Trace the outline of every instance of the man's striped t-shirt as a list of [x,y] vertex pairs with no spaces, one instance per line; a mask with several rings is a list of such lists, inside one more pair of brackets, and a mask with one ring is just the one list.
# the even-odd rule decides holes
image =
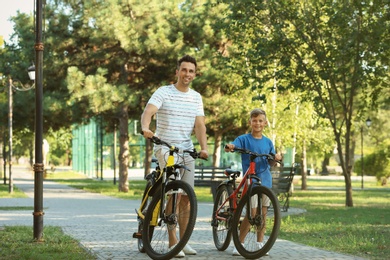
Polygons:
[[197,92],[191,89],[186,92],[182,92],[176,89],[175,85],[170,85],[166,86],[163,86],[157,89],[150,99],[148,104],[152,104],[158,108],[156,115],[157,125],[156,135],[163,140],[182,149],[192,149],[193,145],[191,139],[191,135],[194,129],[194,125],[196,116],[204,116],[203,104],[201,95]]

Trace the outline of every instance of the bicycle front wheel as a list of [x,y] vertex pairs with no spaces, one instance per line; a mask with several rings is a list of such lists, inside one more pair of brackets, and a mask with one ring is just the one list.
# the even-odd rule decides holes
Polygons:
[[216,247],[219,251],[224,251],[229,245],[231,241],[231,225],[230,225],[233,215],[233,207],[232,202],[229,198],[232,192],[232,187],[228,184],[224,184],[219,186],[217,190],[214,205],[212,219],[212,231],[214,243]]
[[257,186],[252,186],[241,200],[234,215],[232,223],[232,234],[234,243],[237,250],[243,257],[250,259],[255,259],[264,256],[273,246],[277,238],[279,232],[281,220],[280,206],[276,196],[271,189],[264,186],[256,185]]
[[196,196],[192,187],[188,184],[182,181],[171,181],[165,187],[164,195],[161,191],[161,188],[155,193],[146,213],[144,221],[142,237],[144,250],[151,258],[156,260],[169,259],[174,257],[182,250],[189,240],[195,226],[197,211],[197,207]]

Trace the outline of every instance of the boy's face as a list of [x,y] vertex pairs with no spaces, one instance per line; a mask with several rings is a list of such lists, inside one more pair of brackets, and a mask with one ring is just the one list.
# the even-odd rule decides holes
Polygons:
[[252,116],[249,122],[252,129],[252,132],[258,133],[259,132],[261,133],[265,127],[266,127],[268,123],[266,119],[266,116],[262,114],[261,114],[257,116]]

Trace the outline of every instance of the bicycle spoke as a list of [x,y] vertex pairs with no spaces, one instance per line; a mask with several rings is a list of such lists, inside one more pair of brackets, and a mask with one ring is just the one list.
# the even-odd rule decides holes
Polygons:
[[232,188],[227,185],[223,185],[218,188],[216,198],[214,205],[212,220],[212,228],[214,244],[218,250],[223,251],[229,246],[231,239],[231,232],[230,227],[231,219],[233,215],[232,205],[230,200],[226,201],[229,197],[232,192]]
[[[159,205],[161,201],[160,196],[156,196],[152,201],[144,220],[143,233],[143,242],[146,253],[153,259],[164,259],[171,258],[178,254],[187,243],[192,233],[195,224],[196,218],[197,207],[195,194],[189,185],[181,181],[174,181],[167,184],[164,196],[163,214],[160,217],[159,213]],[[146,233],[150,236],[145,237]],[[158,219],[154,219],[154,217],[158,217]]]
[[279,231],[280,223],[280,212],[278,200],[272,191],[263,186],[257,186],[252,189],[251,196],[247,195],[246,194],[239,204],[231,226],[238,226],[233,232],[233,237],[235,245],[240,254],[245,257],[251,259],[258,258],[266,254],[272,247],[276,240]]

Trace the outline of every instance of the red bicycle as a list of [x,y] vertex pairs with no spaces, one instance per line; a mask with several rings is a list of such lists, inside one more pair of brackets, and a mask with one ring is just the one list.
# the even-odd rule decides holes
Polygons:
[[213,238],[215,245],[218,250],[223,251],[229,246],[232,237],[237,250],[244,258],[254,259],[265,255],[271,249],[275,242],[280,228],[281,218],[280,207],[277,197],[271,189],[261,185],[261,180],[256,176],[255,169],[255,159],[260,158],[268,163],[269,159],[277,162],[273,154],[260,154],[247,150],[239,148],[234,148],[233,152],[236,152],[250,155],[250,166],[240,182],[237,185],[236,180],[240,175],[240,171],[226,169],[225,173],[228,178],[228,180],[222,182],[217,189],[212,218],[212,226]]

